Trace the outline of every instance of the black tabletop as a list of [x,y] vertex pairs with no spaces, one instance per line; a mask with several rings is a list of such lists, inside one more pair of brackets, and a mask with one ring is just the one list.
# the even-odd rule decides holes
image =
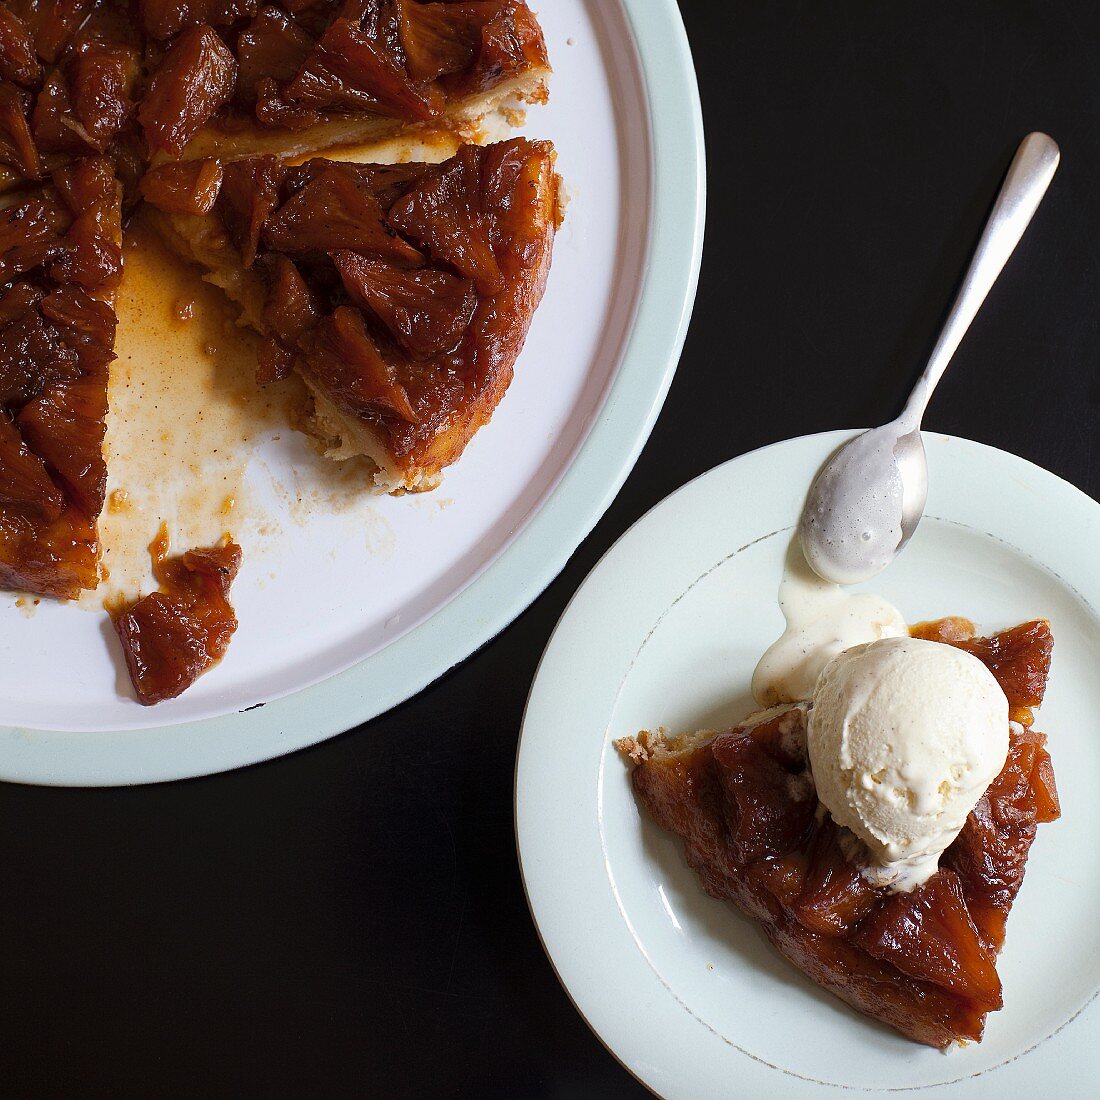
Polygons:
[[316,748],[228,775],[162,786],[119,790],[0,789],[0,1064],[6,1095],[374,1095],[390,1097],[619,1097],[647,1095],[588,1032],[545,960],[525,904],[514,848],[512,782],[520,716],[537,661],[566,602],[598,558],[629,524],[677,486],[721,461],[785,437],[890,419],[920,369],[1015,146],[1028,130],[1044,129],[1060,143],[1064,159],[1051,191],[934,398],[925,427],[978,439],[1038,462],[1095,496],[1100,489],[1100,182],[1100,7],[1089,0],[895,0],[681,0],[701,83],[709,158],[709,214],[702,277],[691,333],[666,406],[629,482],[562,574],[518,621],[462,666],[392,713]]

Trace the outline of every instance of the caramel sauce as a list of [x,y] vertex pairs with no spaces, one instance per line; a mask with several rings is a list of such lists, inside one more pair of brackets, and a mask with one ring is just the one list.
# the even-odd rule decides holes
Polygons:
[[[175,546],[213,546],[223,537],[229,517],[248,558],[280,529],[279,521],[253,498],[246,477],[250,456],[261,441],[290,439],[307,398],[296,377],[261,388],[255,382],[257,336],[236,323],[235,310],[218,289],[202,281],[197,269],[182,265],[138,215],[126,235],[126,276],[118,296],[117,360],[111,365],[106,450],[109,473],[107,503],[100,520],[102,556],[100,588],[81,597],[81,606],[97,610],[155,587],[147,545],[164,522]],[[363,532],[368,553],[385,558],[393,552],[396,537],[379,501],[363,491],[371,482],[370,464],[361,458],[338,463],[303,447],[289,477],[282,481],[260,465],[294,526],[306,526],[314,514],[348,514]],[[193,303],[192,319],[180,322],[176,310],[181,299]]]
[[[261,389],[255,385],[255,337],[237,325],[223,295],[172,255],[139,217],[126,234],[126,275],[118,295],[117,360],[112,364],[107,427],[108,503],[100,522],[102,575],[99,589],[82,597],[82,605],[97,608],[120,595],[150,590],[153,578],[146,546],[163,521],[178,546],[200,546],[216,544],[225,531],[228,500],[232,500],[235,527],[257,526],[265,520],[252,503],[244,477],[250,453],[258,441],[287,428],[290,407],[302,401],[302,393],[292,381]],[[179,302],[190,303],[191,320],[179,320]]]

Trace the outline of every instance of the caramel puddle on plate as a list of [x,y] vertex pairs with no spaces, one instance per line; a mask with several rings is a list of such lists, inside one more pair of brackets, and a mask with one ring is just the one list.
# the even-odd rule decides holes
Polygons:
[[100,521],[102,582],[97,590],[82,597],[82,605],[97,608],[121,594],[132,597],[153,587],[148,547],[163,520],[167,523],[174,552],[213,543],[227,532],[242,535],[264,523],[249,494],[244,478],[250,452],[260,439],[289,431],[289,411],[302,397],[294,382],[261,388],[254,383],[255,336],[234,323],[235,314],[218,290],[202,281],[198,272],[171,254],[139,217],[126,232],[125,275],[117,303],[116,361],[112,364],[105,449],[109,473],[106,505]]
[[307,399],[303,385],[295,378],[261,388],[254,381],[257,335],[236,323],[237,311],[220,290],[204,282],[198,269],[178,259],[138,214],[126,231],[124,280],[117,299],[116,359],[111,368],[105,452],[109,471],[106,502],[100,521],[102,581],[97,589],[82,596],[79,605],[96,610],[120,597],[131,599],[155,587],[148,548],[163,521],[167,524],[173,554],[214,543],[228,532],[243,546],[246,566],[279,536],[280,524],[250,490],[245,478],[250,459],[259,443],[275,439],[292,455],[292,473],[285,481],[260,460],[258,464],[295,525],[307,526],[312,514],[343,515],[363,533],[368,554],[387,559],[397,540],[384,510],[398,502],[371,492],[369,465],[360,459],[334,463],[294,428]]

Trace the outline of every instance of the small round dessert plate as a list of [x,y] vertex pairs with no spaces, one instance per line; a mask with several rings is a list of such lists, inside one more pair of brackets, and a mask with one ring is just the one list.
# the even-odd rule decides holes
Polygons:
[[[549,103],[529,109],[522,133],[554,141],[568,202],[546,290],[504,400],[434,493],[373,498],[322,461],[283,419],[246,421],[235,443],[221,429],[242,419],[241,400],[254,407],[253,360],[239,393],[200,334],[211,312],[192,301],[205,283],[178,291],[154,270],[144,284],[123,280],[122,296],[140,334],[175,333],[160,371],[120,325],[119,365],[137,363],[136,409],[162,408],[166,430],[153,432],[136,412],[138,455],[152,454],[154,472],[121,482],[123,511],[135,512],[133,490],[177,473],[160,451],[170,445],[179,450],[188,502],[196,490],[215,512],[211,542],[228,526],[245,554],[231,597],[240,624],[224,660],[181,696],[147,709],[134,699],[99,590],[91,613],[66,605],[0,594],[0,779],[60,785],[103,785],[161,781],[212,773],[288,753],[354,727],[407,699],[493,637],[542,591],[614,498],[648,435],[676,368],[695,294],[702,244],[705,178],[700,103],[684,27],[674,0],[558,0],[537,5],[554,70]],[[207,378],[198,416],[168,397],[144,398],[150,376],[163,374],[189,393]],[[140,566],[149,570],[144,549],[164,518],[177,538],[179,513],[195,510],[169,500],[170,509],[141,509]],[[186,474],[210,450],[248,465],[241,496],[230,490],[214,461]],[[113,585],[124,575],[119,551],[104,540]],[[129,251],[128,272],[149,269],[143,246]],[[235,347],[223,328],[217,316],[217,341]],[[207,542],[174,544],[174,553]]]
[[1017,457],[963,439],[927,434],[931,490],[926,516],[907,550],[868,587],[893,602],[912,623],[957,614],[974,620],[985,633],[1039,616],[1050,619],[1055,639],[1053,670],[1036,725],[1048,734],[1064,817],[1039,829],[999,962],[1005,1008],[989,1016],[983,1042],[943,1053],[912,1043],[821,990],[775,953],[756,926],[731,906],[708,897],[684,861],[681,842],[658,828],[634,801],[628,770],[613,741],[643,729],[729,728],[754,708],[748,688],[755,662],[783,625],[776,598],[784,558],[810,479],[830,453],[852,433],[838,432],[787,441],[728,462],[682,488],[647,514],[605,556],[575,596],[552,637],[533,686],[523,724],[516,778],[517,835],[526,892],[546,950],[572,1000],[598,1036],[630,1072],[664,1098],[817,1096],[841,1088],[872,1095],[913,1091],[982,1097],[1091,1094],[1100,1076],[1100,1013],[1093,1001],[1100,984],[1100,886],[1093,852],[1100,825],[1100,680],[1094,672],[1100,645],[1100,505],[1059,478]]

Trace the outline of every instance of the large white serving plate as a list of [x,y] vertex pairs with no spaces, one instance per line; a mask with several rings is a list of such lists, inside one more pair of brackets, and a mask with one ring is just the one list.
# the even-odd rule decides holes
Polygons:
[[1036,617],[1049,617],[1055,637],[1053,671],[1037,725],[1048,733],[1064,817],[1039,829],[999,963],[1006,1007],[990,1015],[983,1043],[944,1054],[909,1042],[818,989],[777,955],[750,920],[703,893],[676,840],[659,829],[638,807],[614,739],[660,725],[675,730],[729,727],[753,708],[748,686],[756,660],[783,628],[776,597],[784,556],[812,475],[849,432],[790,440],[726,463],[673,494],[634,526],[600,562],[569,605],[542,660],[525,715],[516,779],[517,834],[526,891],[547,952],[575,1004],[610,1050],[651,1089],[668,1098],[819,1096],[845,1089],[876,1096],[927,1088],[931,1095],[989,1097],[1094,1096],[1100,1071],[1100,1017],[1093,1002],[1100,983],[1100,886],[1094,850],[1100,824],[1100,681],[1095,672],[1100,643],[1100,505],[1048,472],[1003,452],[957,438],[926,435],[932,478],[928,512],[907,550],[869,587],[894,603],[911,622],[959,613],[992,630]]
[[555,141],[570,200],[547,289],[505,401],[434,495],[379,500],[341,515],[317,508],[301,523],[303,443],[287,431],[258,439],[248,467],[249,492],[268,510],[272,523],[239,533],[246,561],[233,591],[240,626],[224,662],[180,698],[147,710],[131,699],[105,616],[43,602],[31,618],[19,613],[13,596],[0,596],[0,778],[50,784],[120,784],[193,776],[265,759],[323,739],[382,712],[410,696],[493,636],[542,590],[607,506],[631,467],[661,406],[681,349],[698,274],[704,202],[702,131],[694,72],[674,0],[550,0],[537,6],[555,70],[549,106],[530,109],[525,134]]

